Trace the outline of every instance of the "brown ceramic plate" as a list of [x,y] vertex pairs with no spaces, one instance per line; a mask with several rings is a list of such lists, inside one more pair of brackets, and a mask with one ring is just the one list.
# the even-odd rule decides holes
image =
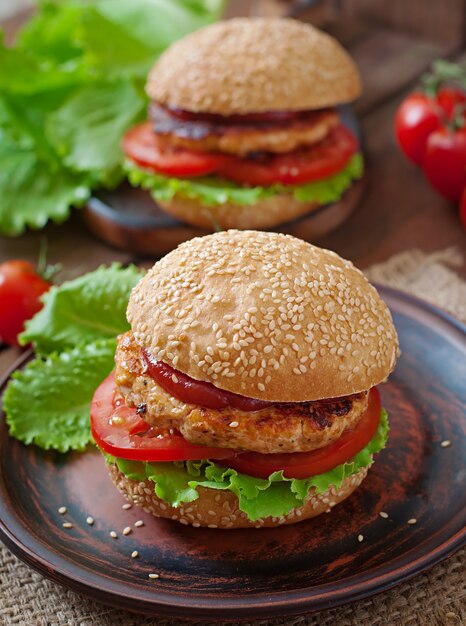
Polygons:
[[[165,254],[187,239],[208,234],[214,229],[203,229],[180,222],[163,211],[154,201],[149,192],[132,187],[126,182],[114,190],[102,190],[89,200],[81,213],[86,224],[93,234],[107,243],[120,249],[151,256]],[[273,230],[290,234],[305,240],[313,242],[339,227],[351,215],[358,205],[364,190],[365,178],[353,183],[339,201],[321,207],[295,220],[281,224]],[[350,105],[338,107],[342,119],[347,126],[351,128],[362,146],[361,129]]]
[[[442,560],[466,543],[466,414],[466,329],[443,312],[399,292],[384,288],[380,291],[390,306],[401,341],[402,355],[390,382],[381,389],[383,401],[391,416],[391,435],[387,448],[379,455],[365,482],[351,497],[329,514],[297,525],[273,529],[226,531],[196,529],[151,517],[134,509],[122,511],[123,501],[108,479],[104,462],[96,452],[63,456],[27,447],[9,438],[2,418],[0,429],[0,536],[19,557],[51,579],[108,604],[139,612],[168,616],[233,619],[303,613],[359,599],[391,587]],[[62,529],[64,518],[73,522],[74,529]],[[61,517],[56,510],[65,504],[69,514]],[[122,536],[121,530],[133,525],[132,535]],[[85,521],[88,514],[96,518],[92,528]],[[157,581],[147,578],[152,571],[161,574]],[[144,519],[145,527],[134,528],[134,521]],[[111,540],[109,532],[115,528],[120,538]],[[139,559],[130,559],[132,550],[139,550]],[[381,519],[379,511],[387,511],[389,519]],[[441,447],[443,440],[451,440],[451,447]],[[414,526],[406,523],[412,517],[418,521]],[[361,544],[357,539],[359,533],[365,537]]]

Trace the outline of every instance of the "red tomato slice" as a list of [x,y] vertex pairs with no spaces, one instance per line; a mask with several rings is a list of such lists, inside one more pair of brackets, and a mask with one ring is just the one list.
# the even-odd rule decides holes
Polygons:
[[216,153],[200,152],[179,148],[170,148],[158,142],[150,122],[146,122],[126,132],[121,145],[126,155],[140,166],[168,175],[179,177],[193,177],[215,173],[227,179],[250,185],[270,186],[276,183],[289,184],[298,184],[323,179],[343,169],[358,148],[357,140],[351,131],[342,125],[334,129],[324,140],[313,146],[283,155],[266,155],[262,161],[250,158],[241,158],[231,155]]
[[237,454],[237,450],[196,445],[185,440],[181,434],[150,427],[137,413],[136,409],[127,407],[121,398],[115,392],[115,380],[113,372],[103,382],[96,391],[91,406],[91,429],[93,437],[98,446],[108,454],[125,459],[147,461],[170,461],[216,459],[223,459],[231,457]]
[[169,148],[160,144],[157,140],[157,135],[153,132],[151,122],[145,122],[125,132],[122,142],[122,148],[127,157],[140,166],[149,168],[166,175],[178,177],[189,176],[188,177],[206,175],[215,171],[222,156],[214,153],[199,152],[183,149]]
[[275,471],[284,470],[284,477],[301,479],[320,474],[330,470],[352,458],[367,445],[374,435],[380,422],[381,406],[380,394],[376,388],[372,388],[369,393],[368,408],[354,429],[345,431],[339,439],[334,443],[322,448],[308,452],[279,454],[243,453],[227,461],[226,465],[242,473],[262,478],[266,478]]
[[223,177],[241,183],[253,185],[268,186],[278,183],[289,185],[299,184],[324,179],[342,170],[347,164],[358,148],[358,143],[352,132],[343,125],[338,125],[324,140],[313,146],[282,155],[267,155],[263,161],[247,158],[227,157],[217,168],[217,172]]

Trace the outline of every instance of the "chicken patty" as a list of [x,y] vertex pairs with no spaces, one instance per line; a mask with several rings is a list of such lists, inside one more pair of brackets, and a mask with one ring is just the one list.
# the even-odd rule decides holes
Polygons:
[[301,118],[280,123],[266,124],[219,124],[210,122],[190,120],[183,120],[170,115],[166,109],[157,105],[151,105],[150,114],[153,124],[154,132],[163,143],[196,151],[220,152],[244,156],[250,153],[258,152],[287,153],[302,147],[312,145],[324,139],[339,123],[339,116],[333,109],[311,112]]
[[329,445],[340,437],[344,430],[355,426],[367,408],[368,398],[367,392],[330,400],[299,403],[277,403],[255,412],[246,412],[234,408],[212,409],[185,403],[166,392],[145,370],[141,356],[141,348],[133,339],[132,332],[119,336],[116,354],[116,383],[128,406],[137,408],[151,426],[178,429],[188,441],[196,444],[239,449],[267,453],[308,451]]

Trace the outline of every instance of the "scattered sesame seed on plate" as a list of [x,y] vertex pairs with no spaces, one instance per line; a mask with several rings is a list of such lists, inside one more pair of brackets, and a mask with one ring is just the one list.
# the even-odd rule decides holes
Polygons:
[[417,519],[415,518],[411,518],[406,522],[410,525],[415,525],[417,523]]
[[132,508],[132,505],[130,503],[126,503],[122,505],[122,509],[124,510],[128,510]]
[[135,550],[131,553],[131,558],[135,559],[136,558],[139,556],[139,552]]
[[111,537],[115,539],[118,537],[117,533],[115,531],[111,531],[110,534]]
[[131,527],[128,526],[123,529],[123,535],[129,535],[132,531]]
[[141,520],[139,520],[135,522],[134,526],[138,528],[144,526],[144,522]]
[[160,575],[156,573],[152,573],[147,576],[151,579],[156,579],[160,578]]
[[68,529],[69,529],[73,528],[73,524],[69,522],[65,522],[64,524],[63,522],[63,528]]
[[446,448],[452,445],[450,440],[446,440],[442,441],[441,444],[440,444],[442,448]]
[[93,525],[95,520],[94,519],[94,518],[90,516],[86,518],[86,520],[87,524],[91,526]]
[[386,519],[389,517],[387,513],[383,511],[380,511],[379,514],[380,517]]
[[66,506],[62,506],[58,509],[58,513],[61,515],[63,515],[67,513],[67,508]]
[[360,543],[364,540],[364,536],[361,534],[359,534],[357,538],[358,542]]

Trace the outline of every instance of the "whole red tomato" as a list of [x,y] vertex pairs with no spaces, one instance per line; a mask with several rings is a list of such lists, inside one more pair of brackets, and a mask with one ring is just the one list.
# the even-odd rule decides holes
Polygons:
[[428,138],[435,131],[452,121],[458,110],[458,105],[466,104],[466,94],[459,89],[444,87],[439,90],[436,96],[432,97],[420,92],[411,93],[402,103],[397,112],[395,120],[395,131],[398,142],[405,155],[417,165],[422,166],[424,162]]
[[425,94],[421,93],[413,93],[404,100],[398,109],[395,120],[395,130],[397,139],[400,146],[405,155],[417,165],[422,166],[427,140],[430,134],[441,126],[441,122],[437,102]]
[[29,319],[43,307],[39,297],[50,288],[51,284],[39,275],[31,263],[19,260],[11,260],[0,265],[0,340],[10,345],[18,345],[17,337],[24,328],[25,321]]
[[451,130],[447,128],[441,128],[431,133],[428,139],[423,168],[427,177],[433,186],[443,195],[453,201],[458,201],[466,185],[466,128]]
[[464,227],[466,228],[466,187],[463,191],[461,198],[460,207],[460,211],[459,216],[460,214],[460,219]]

